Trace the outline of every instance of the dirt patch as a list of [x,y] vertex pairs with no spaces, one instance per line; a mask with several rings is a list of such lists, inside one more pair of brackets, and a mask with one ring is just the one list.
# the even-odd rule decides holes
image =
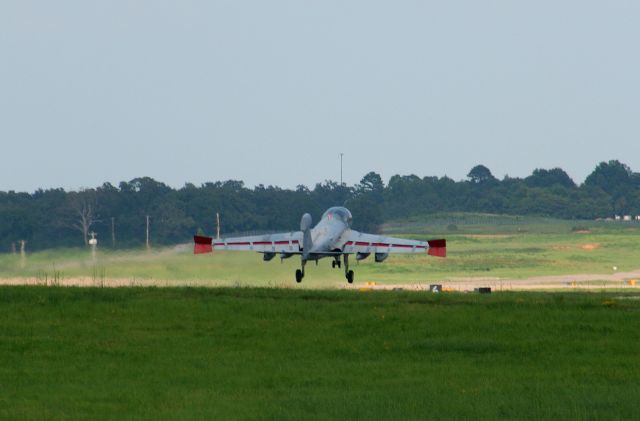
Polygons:
[[580,246],[581,249],[591,251],[600,248],[600,244],[596,243],[589,243],[580,245]]
[[228,287],[249,286],[277,288],[341,289],[366,291],[373,290],[390,290],[429,291],[431,284],[441,284],[444,291],[473,292],[476,288],[489,287],[494,291],[526,291],[545,290],[549,291],[592,290],[640,290],[640,269],[633,272],[625,272],[609,274],[585,274],[542,276],[523,279],[503,279],[495,277],[468,277],[429,282],[383,283],[369,282],[355,283],[350,285],[343,282],[330,283],[320,286],[311,286],[286,282],[282,283],[271,283],[263,285],[253,284],[241,284],[237,282],[208,280],[192,280],[188,281],[168,280],[140,279],[75,277],[46,282],[37,278],[0,278],[0,285],[78,286],[83,287],[138,287],[142,286],[165,287]]
[[233,283],[216,283],[209,281],[187,281],[169,280],[147,279],[125,278],[103,278],[81,277],[69,277],[56,280],[52,279],[45,280],[38,278],[0,278],[0,285],[30,285],[39,286],[92,287],[144,287],[151,286],[155,287],[204,286],[229,286]]
[[[591,290],[628,290],[639,291],[640,287],[631,285],[623,281],[592,281],[578,282],[574,281],[562,282],[558,282],[554,281],[544,282],[536,280],[500,280],[502,281],[484,282],[480,281],[466,282],[438,282],[442,287],[442,292],[473,292],[478,288],[484,288],[489,287],[493,292],[506,291],[568,291]],[[430,291],[430,284],[415,283],[413,284],[393,284],[342,286],[337,287],[340,289],[357,289],[362,291],[375,290],[396,290],[419,291]]]
[[374,290],[395,290],[428,291],[430,284],[441,284],[444,291],[471,292],[480,287],[489,287],[494,291],[533,291],[537,290],[544,291],[575,290],[604,290],[611,289],[640,291],[640,282],[636,282],[640,275],[640,270],[631,272],[624,272],[609,274],[585,274],[542,276],[523,279],[502,279],[493,277],[461,278],[428,283],[386,284],[379,284],[371,283],[353,286],[342,286],[338,288],[362,288]]
[[514,237],[512,235],[502,234],[471,234],[469,235],[465,235],[465,237],[475,239],[502,239]]
[[592,232],[591,230],[585,229],[581,229],[583,230],[577,230],[573,232],[576,234],[591,234]]

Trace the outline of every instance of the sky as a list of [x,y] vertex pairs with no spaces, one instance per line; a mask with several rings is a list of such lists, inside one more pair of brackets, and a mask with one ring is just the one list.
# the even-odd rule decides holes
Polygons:
[[0,190],[26,191],[51,188],[77,189],[149,176],[175,187],[227,179],[241,180],[251,187],[260,184],[291,188],[340,178],[340,156],[343,152],[343,182],[354,185],[369,171],[379,172],[386,183],[392,175],[445,176],[461,181],[475,164],[487,165],[496,177],[525,177],[537,168],[563,167],[578,184],[602,161],[617,159],[640,172],[640,1],[510,1],[475,0],[427,1],[324,0],[218,1],[161,0],[59,1],[8,0],[0,2]]

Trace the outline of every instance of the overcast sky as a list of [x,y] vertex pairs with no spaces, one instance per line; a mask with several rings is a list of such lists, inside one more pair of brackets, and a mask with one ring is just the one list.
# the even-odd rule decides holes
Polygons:
[[38,188],[64,187],[68,190],[149,176],[173,186],[231,179],[286,187],[340,179],[340,152],[344,153],[344,182],[354,185],[369,171],[378,171],[386,182],[393,175],[448,176],[460,181],[476,163],[488,166],[496,176],[526,177],[535,168],[561,167],[580,183],[601,160],[618,159],[640,172],[640,1],[373,1],[369,0],[213,1],[65,1],[7,0],[0,2],[0,190],[32,191]]

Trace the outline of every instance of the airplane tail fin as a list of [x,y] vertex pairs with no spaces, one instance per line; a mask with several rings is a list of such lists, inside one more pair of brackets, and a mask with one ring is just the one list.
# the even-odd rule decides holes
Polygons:
[[303,233],[303,257],[306,259],[308,256],[313,245],[311,234],[311,229],[312,221],[311,214],[305,213],[302,217],[300,225],[300,228]]
[[446,239],[438,239],[436,240],[429,240],[428,243],[429,246],[428,251],[428,255],[438,257],[446,257]]
[[196,235],[194,238],[194,254],[212,253],[213,249],[212,244],[212,237],[200,236]]

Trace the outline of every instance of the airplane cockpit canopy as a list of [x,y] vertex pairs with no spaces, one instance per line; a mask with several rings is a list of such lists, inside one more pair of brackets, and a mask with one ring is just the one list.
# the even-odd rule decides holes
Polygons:
[[323,219],[331,215],[331,217],[341,220],[349,226],[351,226],[352,219],[352,215],[350,211],[343,207],[332,207],[325,212],[322,217]]

